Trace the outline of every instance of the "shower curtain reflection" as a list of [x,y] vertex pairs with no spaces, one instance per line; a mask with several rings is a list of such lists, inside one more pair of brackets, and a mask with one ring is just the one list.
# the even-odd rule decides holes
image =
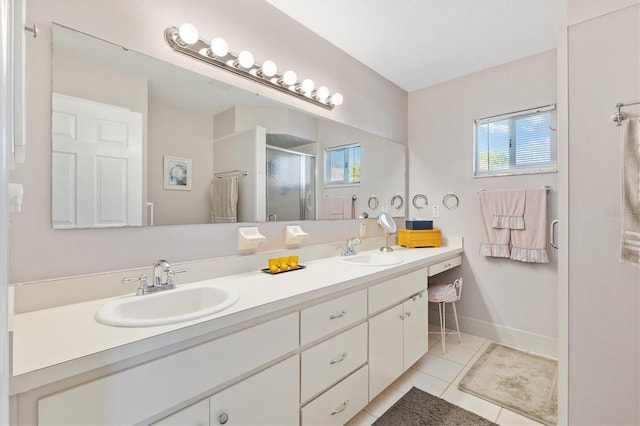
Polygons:
[[310,155],[267,145],[266,192],[267,221],[312,220],[316,218],[315,167],[315,157]]

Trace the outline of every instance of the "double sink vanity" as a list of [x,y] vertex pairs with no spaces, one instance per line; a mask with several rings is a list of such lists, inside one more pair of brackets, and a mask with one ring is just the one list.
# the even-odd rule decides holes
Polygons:
[[198,281],[154,294],[120,296],[42,309],[13,316],[13,401],[16,424],[160,424],[219,424],[238,425],[261,424],[305,424],[343,425],[428,351],[427,278],[461,264],[462,240],[451,239],[445,247],[414,249],[395,247],[393,253],[381,253],[376,249],[361,251],[355,256],[319,258],[304,262],[306,268],[275,276],[257,270]]

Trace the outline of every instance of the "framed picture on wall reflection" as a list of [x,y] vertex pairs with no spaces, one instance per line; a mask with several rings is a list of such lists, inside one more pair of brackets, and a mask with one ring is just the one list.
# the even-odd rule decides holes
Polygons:
[[192,160],[188,158],[177,157],[166,155],[164,157],[164,189],[173,190],[191,190],[192,170]]

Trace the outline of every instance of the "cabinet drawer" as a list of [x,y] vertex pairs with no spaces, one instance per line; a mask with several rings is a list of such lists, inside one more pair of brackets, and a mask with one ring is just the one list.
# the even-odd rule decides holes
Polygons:
[[458,255],[457,257],[440,262],[429,266],[429,270],[428,275],[430,277],[432,276],[453,268],[457,266],[461,265],[461,261],[462,257]]
[[301,409],[301,421],[302,425],[343,425],[360,411],[367,405],[368,401],[367,391],[368,387],[368,366],[363,367]]
[[[64,425],[112,425],[137,424],[171,407],[198,396],[223,383],[296,349],[298,345],[298,313],[287,315],[212,341],[111,375],[38,400],[38,423]],[[151,395],[147,399],[141,395]]]
[[363,323],[307,350],[302,353],[301,369],[302,373],[301,390],[301,402],[305,401],[337,382],[367,362],[367,324]]
[[421,269],[396,278],[369,288],[368,298],[369,306],[369,314],[373,314],[385,308],[401,301],[413,295],[426,290],[427,286],[427,274],[426,269]]
[[300,314],[301,322],[301,345],[304,345],[365,318],[367,315],[367,307],[366,288],[357,292],[340,297],[302,310]]

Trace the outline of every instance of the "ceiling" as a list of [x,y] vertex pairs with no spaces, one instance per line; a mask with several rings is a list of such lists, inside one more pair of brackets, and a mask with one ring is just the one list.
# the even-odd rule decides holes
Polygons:
[[555,0],[266,0],[271,4],[392,82],[409,92],[555,48],[557,31],[559,2]]

